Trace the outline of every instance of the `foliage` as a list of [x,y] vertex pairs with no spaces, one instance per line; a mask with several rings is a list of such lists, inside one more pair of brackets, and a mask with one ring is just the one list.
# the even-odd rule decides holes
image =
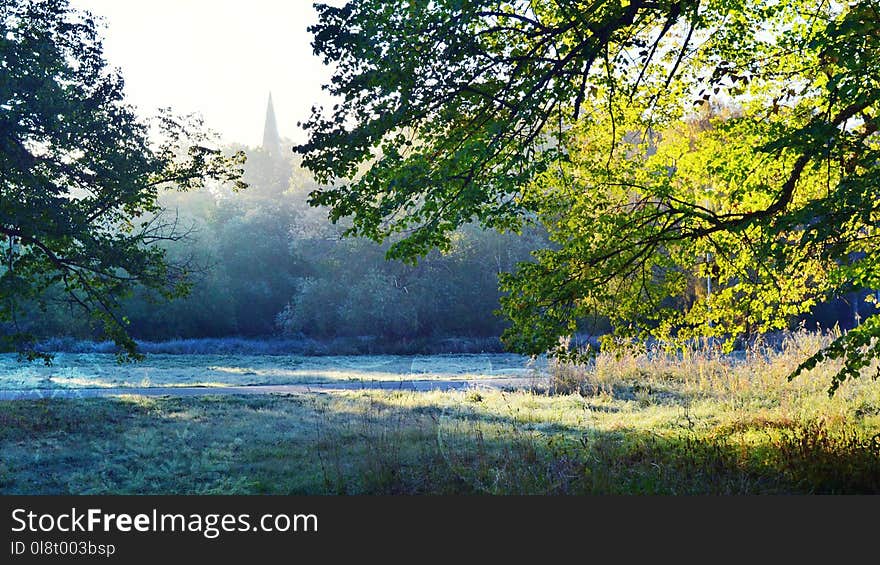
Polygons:
[[[817,304],[836,295],[880,286],[877,242],[880,85],[880,4],[873,0],[851,2],[744,0],[729,2],[678,0],[580,3],[546,1],[442,0],[351,0],[341,7],[319,6],[320,20],[312,29],[315,51],[336,68],[328,90],[342,99],[330,112],[319,108],[304,125],[311,137],[299,148],[306,166],[330,186],[313,192],[312,202],[331,206],[333,218],[353,217],[349,233],[381,240],[403,233],[390,249],[390,256],[414,259],[433,247],[447,248],[454,229],[475,218],[487,226],[516,229],[534,219],[546,226],[554,244],[502,279],[503,310],[513,324],[504,337],[514,349],[534,354],[559,348],[560,338],[574,333],[585,316],[608,315],[619,338],[657,337],[678,345],[696,337],[718,337],[729,351],[739,336],[782,328]],[[832,378],[831,393],[844,378],[857,375],[877,348],[880,325],[867,322],[803,364],[807,370],[826,357],[844,359],[844,369]],[[700,279],[714,287],[710,295],[698,296]]]
[[529,250],[545,241],[538,232],[519,237],[500,234],[467,226],[456,232],[451,248],[446,253],[432,252],[417,266],[384,261],[386,247],[364,239],[355,239],[327,242],[306,241],[296,242],[310,272],[300,280],[290,301],[277,318],[284,333],[308,335],[323,338],[338,336],[378,336],[394,340],[421,338],[499,336],[504,327],[493,312],[499,306],[498,273],[512,268],[517,262],[527,260]]
[[[529,230],[521,236],[488,231],[469,224],[456,232],[452,247],[445,253],[433,252],[416,267],[383,258],[386,247],[365,239],[344,239],[326,217],[326,210],[307,205],[307,195],[316,185],[294,155],[270,155],[261,148],[233,145],[222,148],[225,155],[245,154],[243,178],[249,189],[236,192],[223,184],[196,191],[159,190],[157,203],[182,225],[191,226],[186,240],[160,242],[168,262],[189,267],[189,293],[170,302],[139,288],[120,302],[120,314],[129,320],[128,333],[139,341],[140,352],[155,352],[149,341],[247,336],[259,351],[263,349],[254,340],[283,336],[298,352],[410,352],[496,349],[504,321],[492,314],[499,306],[498,273],[512,269],[517,262],[528,260],[530,250],[547,244],[543,230]],[[47,342],[36,347],[40,351],[50,351],[55,337],[66,336],[92,340],[100,338],[76,309],[62,307],[59,289],[51,289],[44,313],[32,302],[19,304],[18,327]],[[447,339],[463,339],[457,346]]]
[[[165,251],[156,243],[177,240],[185,234],[175,221],[162,216],[156,199],[161,188],[194,189],[209,181],[239,183],[241,157],[223,157],[196,120],[162,113],[151,126],[138,120],[132,108],[123,102],[123,77],[106,65],[96,24],[89,14],[72,10],[66,0],[19,1],[0,4],[0,169],[0,232],[4,237],[0,275],[0,320],[16,323],[21,304],[31,302],[45,311],[53,299],[60,297],[81,307],[132,357],[137,355],[135,344],[126,331],[127,320],[119,314],[119,301],[141,285],[169,298],[185,294],[189,288],[186,266],[174,266],[165,261]],[[18,332],[9,341],[27,338]]]

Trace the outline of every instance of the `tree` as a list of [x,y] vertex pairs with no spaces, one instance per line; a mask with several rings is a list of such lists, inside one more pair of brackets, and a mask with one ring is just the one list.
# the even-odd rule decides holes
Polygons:
[[123,79],[117,70],[107,69],[97,25],[90,14],[73,10],[66,0],[5,0],[0,6],[0,232],[5,240],[2,246],[3,265],[0,269],[0,320],[12,324],[6,343],[26,349],[28,337],[14,327],[22,305],[35,302],[44,310],[57,290],[88,313],[129,357],[137,357],[135,344],[125,330],[126,320],[118,314],[118,301],[140,285],[169,299],[187,292],[186,267],[170,265],[159,243],[179,239],[186,234],[174,220],[163,216],[156,197],[162,189],[190,190],[211,182],[240,183],[242,156],[225,156],[212,146],[213,139],[195,118],[179,118],[166,111],[150,124],[142,122],[123,100]]
[[[318,108],[304,125],[310,139],[299,147],[304,165],[329,187],[312,192],[312,203],[331,206],[331,218],[353,217],[350,233],[382,240],[397,232],[406,235],[389,250],[392,256],[415,259],[434,246],[447,247],[454,229],[474,218],[490,228],[517,229],[530,220],[545,223],[555,244],[504,278],[504,311],[513,323],[505,338],[512,347],[531,354],[551,349],[587,315],[608,315],[618,336],[684,340],[701,335],[719,335],[729,348],[743,332],[771,330],[833,294],[880,285],[877,231],[880,215],[878,114],[880,103],[880,2],[861,0],[843,4],[812,0],[624,0],[567,1],[557,0],[351,0],[341,7],[320,5],[312,46],[335,71],[327,90],[341,99],[330,111]],[[828,392],[857,374],[880,352],[880,317],[874,316],[802,364],[792,377],[830,356],[844,361]],[[699,302],[675,300],[696,277],[709,277],[716,291]],[[706,106],[732,108],[726,116],[709,117],[702,131],[686,131]]]

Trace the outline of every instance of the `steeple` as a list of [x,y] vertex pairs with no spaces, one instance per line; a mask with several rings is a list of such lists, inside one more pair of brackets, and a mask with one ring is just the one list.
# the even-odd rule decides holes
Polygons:
[[281,144],[276,121],[271,92],[270,91],[269,95],[265,121],[262,148],[270,154],[278,157],[281,153]]

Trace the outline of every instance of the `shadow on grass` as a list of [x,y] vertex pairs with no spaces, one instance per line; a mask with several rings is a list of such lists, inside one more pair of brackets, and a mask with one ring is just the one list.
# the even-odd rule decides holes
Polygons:
[[822,420],[795,421],[755,418],[730,426],[699,430],[692,427],[658,432],[630,427],[601,431],[587,426],[549,422],[533,416],[524,396],[503,408],[487,408],[478,394],[463,396],[461,402],[438,404],[409,393],[396,396],[386,394],[171,398],[123,398],[0,402],[0,492],[7,494],[94,493],[184,494],[247,493],[340,494],[699,494],[880,493],[880,436],[869,437],[846,425],[827,426]]

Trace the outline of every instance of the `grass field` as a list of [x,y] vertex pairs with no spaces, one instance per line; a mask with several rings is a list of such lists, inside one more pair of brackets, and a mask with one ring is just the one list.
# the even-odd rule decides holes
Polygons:
[[803,355],[827,338],[802,332],[773,350],[754,347],[738,360],[699,350],[675,359],[658,352],[615,356],[604,353],[587,368],[549,364],[540,391],[474,390],[453,392],[365,391],[282,396],[120,397],[101,399],[10,401],[0,403],[0,493],[316,493],[339,494],[518,493],[735,494],[760,493],[880,493],[880,382],[868,376],[844,383],[832,399],[826,394],[833,366],[787,383],[785,375]]
[[395,381],[403,379],[444,380],[522,376],[547,364],[530,365],[524,356],[509,354],[378,355],[314,356],[292,355],[221,354],[149,354],[144,362],[119,364],[112,353],[58,353],[50,366],[39,363],[22,363],[15,354],[0,354],[0,390],[38,389],[42,390],[123,387],[166,387],[276,385],[297,384],[330,384],[340,382]]

